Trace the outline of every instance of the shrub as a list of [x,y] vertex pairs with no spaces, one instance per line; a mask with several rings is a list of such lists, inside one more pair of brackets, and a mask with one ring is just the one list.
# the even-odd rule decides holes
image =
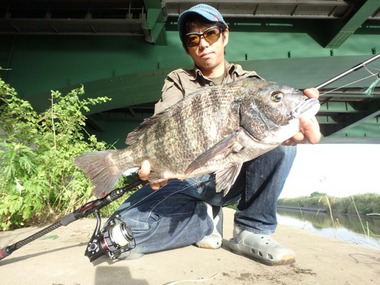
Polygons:
[[88,134],[85,129],[85,118],[83,111],[89,111],[89,106],[105,102],[110,99],[106,97],[90,98],[85,99],[80,98],[84,93],[83,87],[73,90],[66,95],[56,91],[51,91],[51,105],[45,112],[37,113],[28,101],[18,98],[16,91],[0,79],[0,205],[0,229],[8,229],[30,224],[43,222],[62,214],[68,213],[88,200],[91,196],[91,186],[88,180],[79,169],[74,166],[72,162],[74,157],[84,152],[106,149],[106,143],[98,141],[95,136]]

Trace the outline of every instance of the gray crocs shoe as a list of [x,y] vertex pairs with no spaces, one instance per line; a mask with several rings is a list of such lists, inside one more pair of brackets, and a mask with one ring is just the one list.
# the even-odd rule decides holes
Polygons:
[[295,262],[295,253],[290,249],[283,246],[274,240],[268,235],[258,234],[253,233],[246,230],[243,230],[231,239],[228,243],[228,248],[233,252],[237,254],[246,256],[267,265],[281,265],[290,264]]
[[223,216],[223,212],[222,207],[216,206],[212,206],[209,204],[205,202],[205,203],[207,207],[207,213],[209,217],[213,220],[213,227],[214,225],[213,231],[211,234],[206,236],[201,240],[195,243],[197,247],[211,249],[216,249],[220,248],[222,244]]

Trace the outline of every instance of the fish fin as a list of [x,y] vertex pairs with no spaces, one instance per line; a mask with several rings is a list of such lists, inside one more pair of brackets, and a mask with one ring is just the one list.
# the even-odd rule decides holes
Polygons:
[[109,150],[105,151],[102,151],[85,153],[79,156],[74,159],[74,164],[80,168],[91,181],[95,187],[92,192],[92,194],[98,197],[104,196],[113,190],[115,184],[124,171],[119,168],[115,163],[113,158],[113,154],[118,151],[114,150]]
[[215,163],[227,157],[231,153],[240,151],[243,146],[237,142],[236,137],[237,139],[238,132],[236,131],[219,142],[204,152],[195,159],[186,169],[185,174],[188,174],[201,167],[205,166],[206,164],[210,164]]
[[157,114],[144,120],[138,127],[129,133],[128,134],[125,143],[128,145],[130,145],[136,142],[136,141],[146,130],[148,128],[152,125],[154,125],[161,115],[165,113],[164,111],[162,112]]
[[219,192],[224,191],[224,196],[226,195],[236,180],[241,170],[243,164],[234,164],[230,166],[230,167],[219,170],[215,172],[216,178],[215,177],[216,185],[216,192]]

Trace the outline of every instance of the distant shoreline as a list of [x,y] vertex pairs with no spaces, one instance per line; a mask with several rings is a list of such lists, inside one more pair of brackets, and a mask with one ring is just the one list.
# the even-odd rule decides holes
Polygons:
[[277,204],[279,208],[294,210],[297,210],[317,212],[337,213],[344,215],[358,215],[373,218],[380,218],[380,194],[371,193],[355,195],[341,198],[327,195],[326,193],[318,192],[314,192],[309,196],[302,196],[294,198],[280,198]]
[[[311,212],[315,212],[327,214],[329,213],[329,209],[328,208],[318,207],[312,208],[314,207],[299,207],[282,205],[278,205],[277,208],[278,209],[290,210],[295,211]],[[364,214],[360,213],[361,216],[373,219],[380,219],[380,215],[376,213],[372,214]],[[334,209],[332,209],[332,213],[350,216],[357,216],[357,213],[354,212],[350,213],[346,213],[338,211],[334,211]]]
[[278,205],[277,208],[282,209],[301,211],[305,211],[316,212],[328,213],[328,209],[327,208],[323,208],[319,207],[320,208],[304,207],[298,207],[282,205]]

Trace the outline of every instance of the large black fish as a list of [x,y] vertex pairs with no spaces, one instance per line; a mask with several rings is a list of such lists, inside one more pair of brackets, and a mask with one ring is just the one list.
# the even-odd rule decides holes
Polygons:
[[227,193],[239,173],[243,163],[259,156],[281,144],[299,131],[299,116],[312,116],[316,114],[320,107],[318,99],[309,99],[299,90],[286,86],[256,78],[247,78],[219,86],[202,88],[186,96],[178,103],[162,112],[147,119],[136,129],[128,135],[126,142],[129,146],[124,149],[85,153],[75,159],[75,164],[80,167],[91,180],[95,188],[92,194],[100,196],[110,192],[118,178],[127,170],[135,167],[139,167],[144,160],[149,160],[152,166],[152,171],[149,177],[149,182],[159,182],[166,179],[176,178],[183,179],[213,172],[216,174],[216,191],[223,191]]

